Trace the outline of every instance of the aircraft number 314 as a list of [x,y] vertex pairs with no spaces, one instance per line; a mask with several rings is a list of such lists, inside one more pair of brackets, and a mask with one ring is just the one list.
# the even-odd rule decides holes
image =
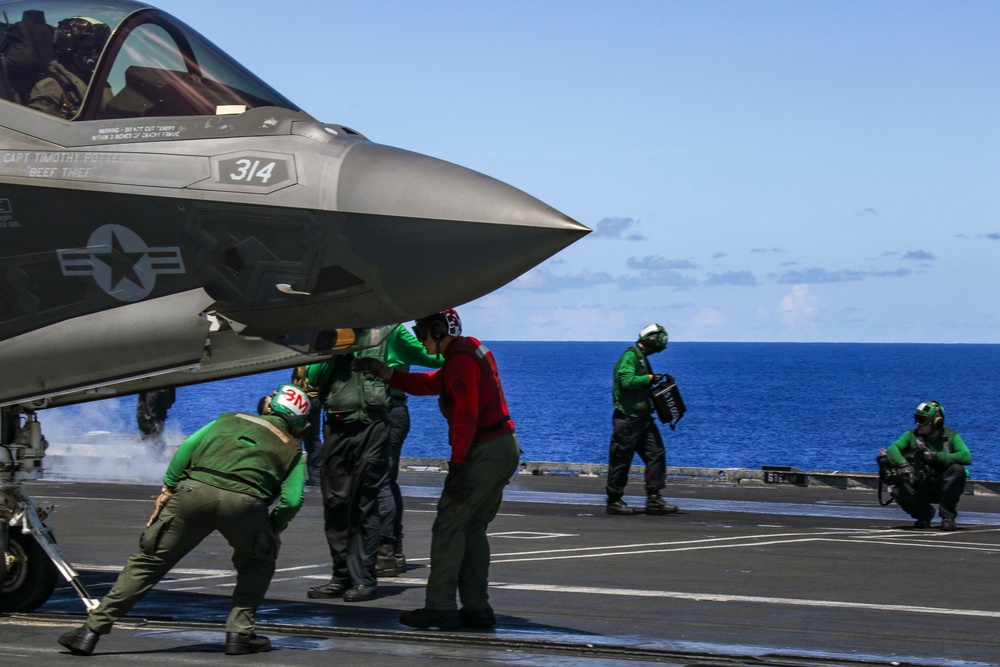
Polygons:
[[219,161],[219,179],[222,183],[248,186],[265,186],[278,184],[289,179],[289,168],[286,160],[251,156],[243,156]]

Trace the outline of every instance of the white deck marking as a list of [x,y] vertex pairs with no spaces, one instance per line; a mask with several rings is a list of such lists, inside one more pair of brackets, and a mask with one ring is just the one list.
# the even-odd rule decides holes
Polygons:
[[508,590],[542,591],[558,593],[611,595],[622,598],[637,597],[647,597],[689,600],[699,602],[727,602],[768,604],[897,612],[995,618],[1000,618],[1000,611],[992,611],[928,607],[909,605],[899,605],[773,597],[676,592],[672,591],[655,591],[640,589],[602,588],[546,585],[542,584],[511,584],[499,582],[489,584],[493,588]]
[[487,535],[491,538],[496,537],[512,539],[546,539],[562,537],[577,537],[580,535],[574,534],[548,533],[542,532],[515,531],[500,533],[490,533]]
[[[739,548],[818,541],[854,542],[861,544],[882,544],[894,546],[920,546],[977,551],[1000,551],[1000,547],[994,545],[952,540],[959,533],[946,533],[932,534],[907,532],[900,534],[898,530],[876,528],[872,529],[823,529],[813,532],[794,532],[706,538],[665,542],[607,545],[493,554],[492,563],[516,562],[571,559],[716,549]],[[979,532],[992,532],[996,529],[989,529]],[[969,535],[974,531],[962,531]]]
[[[831,542],[898,547],[946,549],[984,554],[1000,552],[1000,546],[976,541],[977,534],[1000,530],[996,528],[965,529],[955,532],[901,530],[897,528],[844,529],[831,527],[794,532],[789,531],[737,536],[718,536],[684,540],[613,544],[493,553],[492,565],[501,566],[505,563],[629,556],[647,554],[787,545],[815,542]],[[667,599],[709,603],[756,604],[896,613],[908,613],[959,617],[1000,619],[1000,611],[965,609],[828,600],[639,589],[608,588],[531,583],[494,582],[490,586],[495,589],[571,595],[613,596],[619,600],[634,597]],[[209,569],[177,568],[171,572],[183,578],[162,581],[161,586],[170,591],[194,591],[234,587],[235,571],[231,569]],[[288,575],[273,581],[324,580],[328,578],[329,562],[283,568],[276,571]],[[573,535],[514,531],[490,536],[517,539],[538,539]],[[425,578],[397,577],[389,580],[395,585],[426,586]],[[78,570],[119,571],[122,566],[74,565]],[[428,562],[428,558],[410,558],[411,562]],[[308,574],[307,570],[319,570],[323,574]]]
[[[671,599],[700,602],[779,605],[899,613],[913,613],[1000,619],[1000,611],[995,611],[868,603],[831,600],[818,600],[795,598],[661,591],[641,589],[604,588],[525,583],[491,582],[490,587],[495,589],[577,595],[604,595],[619,598],[637,597]],[[221,582],[211,586],[170,587],[170,591],[194,591],[212,588],[233,588],[235,582]],[[426,586],[426,579],[397,577],[390,579],[394,585]],[[328,575],[308,575],[299,577],[279,579],[274,581],[298,579],[326,579]],[[227,576],[220,571],[220,576]]]

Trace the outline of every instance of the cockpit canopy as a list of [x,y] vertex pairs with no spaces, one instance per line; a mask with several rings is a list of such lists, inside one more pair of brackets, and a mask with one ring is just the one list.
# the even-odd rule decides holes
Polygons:
[[[184,23],[149,5],[131,0],[17,0],[0,3],[0,98],[76,121],[130,118],[234,114],[258,107],[277,107],[298,111],[297,107]],[[65,47],[71,30],[89,25],[105,24],[111,33],[99,54],[71,60]],[[58,98],[57,110],[50,109],[47,98]],[[79,63],[85,61],[92,70],[92,75]],[[54,45],[60,39],[58,52]]]

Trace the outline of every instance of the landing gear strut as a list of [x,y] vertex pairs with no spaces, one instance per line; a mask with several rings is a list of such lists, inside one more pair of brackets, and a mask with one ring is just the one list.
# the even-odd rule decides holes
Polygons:
[[58,547],[51,530],[45,522],[51,508],[40,508],[21,490],[21,481],[43,477],[42,460],[47,443],[41,433],[40,425],[32,412],[23,416],[13,407],[0,408],[0,541],[3,557],[0,561],[0,612],[30,612],[44,603],[52,594],[60,573],[73,587],[89,611],[98,605]]

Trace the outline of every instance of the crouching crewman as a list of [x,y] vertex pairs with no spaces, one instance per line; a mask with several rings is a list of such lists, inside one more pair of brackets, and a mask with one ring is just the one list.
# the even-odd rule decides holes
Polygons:
[[[295,438],[308,426],[309,397],[293,385],[282,385],[269,400],[260,401],[260,416],[226,412],[185,440],[170,461],[153,514],[140,538],[140,550],[130,556],[115,584],[81,627],[62,635],[57,641],[76,655],[91,655],[101,635],[109,633],[114,623],[128,613],[173,566],[210,534],[218,529],[233,549],[232,561],[237,573],[226,630],[225,654],[236,655],[270,651],[269,639],[255,634],[255,613],[263,599],[273,576],[280,542],[279,535],[302,506],[305,471],[301,448]],[[274,511],[268,508],[277,500]]]
[[921,473],[915,480],[894,486],[891,494],[902,509],[915,518],[914,529],[929,529],[935,512],[931,503],[939,503],[938,512],[941,518],[940,529],[944,531],[956,530],[957,505],[964,490],[967,477],[965,466],[971,465],[972,457],[970,451],[960,435],[953,430],[944,426],[945,416],[943,408],[937,401],[926,401],[917,406],[914,414],[915,428],[907,431],[884,452],[891,464],[899,466],[907,463],[908,458],[914,461]]

